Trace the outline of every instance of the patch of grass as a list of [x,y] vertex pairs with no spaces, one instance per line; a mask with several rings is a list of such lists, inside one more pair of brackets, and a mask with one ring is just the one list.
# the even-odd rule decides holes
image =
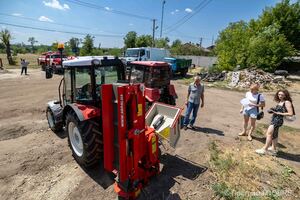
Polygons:
[[234,192],[230,187],[226,185],[227,184],[223,182],[221,183],[217,183],[212,186],[212,188],[215,194],[216,195],[227,200],[231,200],[234,199]]
[[288,178],[293,174],[295,173],[291,167],[290,169],[290,167],[285,165],[281,174],[285,177]]
[[[283,125],[279,130],[280,132],[289,133],[295,135],[293,134],[298,134],[300,131],[300,129],[291,127],[286,125]],[[257,124],[256,133],[259,135],[264,135],[265,132],[269,126],[268,124],[259,123]]]
[[228,174],[230,169],[236,165],[235,161],[232,158],[232,154],[228,154],[221,156],[220,155],[221,151],[217,148],[217,146],[215,142],[211,142],[209,146],[210,154],[210,160],[212,165],[218,172],[219,173],[224,174]]
[[14,65],[8,65],[8,60],[7,62],[6,54],[0,54],[0,58],[2,59],[3,65],[5,69],[11,69],[20,68],[20,60],[21,58],[26,59],[29,63],[28,67],[31,68],[40,68],[37,63],[37,60],[39,56],[38,54],[31,54],[27,53],[29,54],[17,54],[17,56],[13,56],[16,62],[16,64]]

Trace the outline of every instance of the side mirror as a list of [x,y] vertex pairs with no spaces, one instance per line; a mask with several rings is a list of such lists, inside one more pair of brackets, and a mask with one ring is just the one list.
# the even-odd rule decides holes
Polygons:
[[53,69],[51,67],[47,67],[45,71],[46,75],[46,79],[51,79],[53,76]]

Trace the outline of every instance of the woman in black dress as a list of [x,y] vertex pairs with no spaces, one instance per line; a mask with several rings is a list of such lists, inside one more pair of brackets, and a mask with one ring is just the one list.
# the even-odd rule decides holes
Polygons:
[[279,128],[283,125],[284,120],[284,116],[292,116],[294,113],[292,104],[292,100],[288,91],[286,90],[279,90],[275,95],[274,99],[277,103],[277,105],[273,108],[271,108],[268,112],[272,114],[273,114],[272,117],[271,122],[266,132],[266,142],[262,149],[256,149],[256,153],[260,154],[264,154],[269,153],[273,155],[276,155],[277,151],[278,135]]

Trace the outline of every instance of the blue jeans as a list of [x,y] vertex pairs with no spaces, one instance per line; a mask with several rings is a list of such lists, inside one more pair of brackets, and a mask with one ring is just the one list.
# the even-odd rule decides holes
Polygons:
[[[184,123],[185,126],[189,124],[192,125],[194,124],[196,119],[198,110],[199,108],[199,104],[195,104],[190,102],[188,102],[187,109],[185,114]],[[189,118],[192,111],[192,116],[191,121]]]

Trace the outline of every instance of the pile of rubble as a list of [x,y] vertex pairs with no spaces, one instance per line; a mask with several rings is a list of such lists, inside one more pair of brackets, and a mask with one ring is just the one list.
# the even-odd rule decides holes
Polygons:
[[201,77],[201,79],[206,82],[224,81],[228,82],[228,87],[231,88],[242,88],[246,89],[250,87],[251,84],[255,83],[259,83],[261,86],[261,88],[268,89],[272,89],[285,88],[285,87],[290,85],[291,81],[286,80],[286,78],[287,74],[275,75],[272,74],[259,69],[246,69],[244,70],[232,72],[228,72],[228,73],[224,71],[220,73],[212,73],[206,72],[197,74]]
[[290,85],[291,81],[287,81],[283,75],[282,76],[278,75],[276,76],[272,74],[259,69],[246,69],[244,70],[235,72],[231,72],[227,74],[227,79],[229,83],[229,87],[242,88],[249,88],[251,84],[255,83],[259,83],[261,86],[261,88],[268,89],[272,89],[285,88],[285,87]]

